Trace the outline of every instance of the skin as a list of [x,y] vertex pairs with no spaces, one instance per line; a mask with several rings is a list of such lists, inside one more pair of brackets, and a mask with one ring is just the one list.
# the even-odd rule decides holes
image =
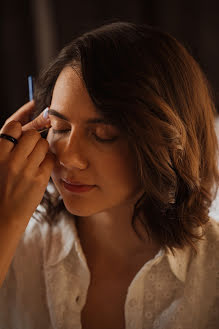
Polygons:
[[[135,171],[135,159],[132,151],[125,138],[117,128],[100,124],[85,124],[85,120],[96,117],[100,117],[82,81],[72,68],[66,67],[59,75],[54,88],[50,109],[54,109],[69,118],[69,122],[50,114],[51,126],[47,136],[51,151],[56,155],[56,162],[51,177],[64,202],[65,206],[69,212],[77,216],[76,224],[82,246],[89,264],[94,267],[107,262],[110,268],[115,264],[120,264],[123,268],[130,263],[130,257],[141,257],[158,247],[153,244],[150,244],[146,233],[138,222],[137,228],[144,240],[140,240],[131,226],[131,221],[135,203],[143,193]],[[73,180],[96,186],[93,190],[83,193],[73,193],[66,190],[59,180],[64,177],[69,177]],[[118,139],[111,143],[102,143],[96,140],[92,133],[102,138],[109,139],[117,135]],[[69,130],[63,134],[53,134],[53,129]]]

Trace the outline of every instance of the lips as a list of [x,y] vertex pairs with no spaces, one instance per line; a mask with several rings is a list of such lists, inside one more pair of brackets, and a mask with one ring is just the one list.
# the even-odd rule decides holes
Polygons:
[[70,185],[77,186],[95,186],[93,185],[85,184],[82,182],[77,181],[73,181],[69,179],[63,179],[65,178],[61,179],[66,183]]
[[74,185],[66,183],[64,180],[61,180],[62,184],[63,187],[67,190],[71,192],[78,193],[87,192],[94,189],[95,187],[95,185]]

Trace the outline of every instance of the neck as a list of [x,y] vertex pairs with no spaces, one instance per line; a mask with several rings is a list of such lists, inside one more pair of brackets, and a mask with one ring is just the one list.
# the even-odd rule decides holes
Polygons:
[[154,241],[150,241],[145,229],[139,220],[136,220],[136,228],[142,238],[139,237],[134,230],[131,224],[131,216],[117,216],[113,218],[110,216],[104,216],[100,214],[99,216],[95,216],[91,218],[79,217],[76,218],[76,225],[82,248],[89,263],[96,264],[107,263],[111,265],[114,264],[129,264],[131,259],[140,257],[153,253],[159,247]]

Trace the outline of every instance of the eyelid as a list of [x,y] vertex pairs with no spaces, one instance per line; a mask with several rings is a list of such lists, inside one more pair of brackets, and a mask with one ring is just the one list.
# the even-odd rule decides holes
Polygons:
[[[98,141],[102,143],[111,143],[118,139],[118,136],[115,136],[111,138],[105,139],[101,138],[94,133],[91,134],[95,137],[95,139]],[[52,133],[55,134],[61,135],[69,132],[67,131],[70,129],[65,130],[53,129],[52,127]]]
[[[116,128],[112,126],[101,124],[97,124],[99,123],[95,124],[91,126],[90,125],[88,129],[91,129],[103,131],[107,133],[113,133],[117,134],[118,133]],[[66,130],[61,128],[57,127],[59,128],[54,129],[57,130]],[[55,125],[57,121],[57,125],[58,124],[57,120],[55,120]],[[52,120],[51,121],[51,125],[53,125]]]
[[[60,132],[61,134],[61,132],[66,133],[70,131],[72,129],[63,129],[60,127],[54,127],[52,124],[51,127],[53,132],[58,132],[56,133]],[[97,132],[98,134],[98,129],[91,129],[90,128],[91,132],[95,133],[95,136]],[[107,130],[106,131],[102,131],[107,134],[108,133],[109,133]],[[100,136],[99,138],[101,138]]]

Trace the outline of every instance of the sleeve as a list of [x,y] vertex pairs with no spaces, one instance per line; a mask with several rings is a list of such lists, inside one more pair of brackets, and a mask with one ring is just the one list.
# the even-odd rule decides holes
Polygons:
[[14,328],[15,328],[14,324],[13,323],[12,311],[15,307],[16,293],[17,288],[16,281],[15,273],[13,265],[13,260],[10,266],[5,279],[0,289],[0,329],[7,328],[7,329]]
[[46,290],[44,276],[44,268],[42,252],[42,241],[41,232],[39,226],[40,224],[32,217],[19,243],[5,279],[0,289],[0,329],[25,329],[50,328],[50,319],[47,305]]
[[213,301],[212,306],[209,311],[209,313],[208,324],[207,329],[216,329],[218,328],[219,320],[219,222],[214,218],[212,218],[212,234],[211,239],[209,245],[210,250],[209,251],[209,260],[210,268],[209,266],[210,271],[213,276],[213,278],[212,282],[214,282],[214,296],[215,296]]

